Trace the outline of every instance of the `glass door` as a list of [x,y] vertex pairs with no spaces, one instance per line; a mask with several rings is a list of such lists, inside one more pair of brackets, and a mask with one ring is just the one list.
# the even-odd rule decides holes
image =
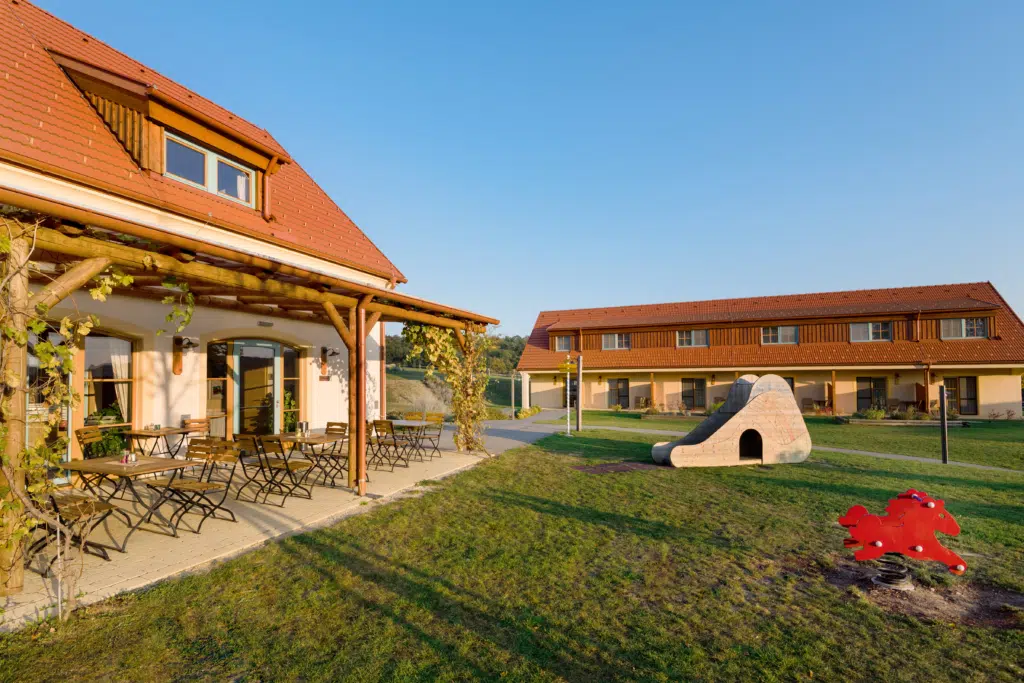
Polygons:
[[[25,445],[28,449],[34,446],[42,439],[51,447],[62,443],[61,462],[69,462],[71,453],[70,427],[72,418],[70,405],[65,403],[57,408],[47,408],[43,394],[47,381],[45,372],[40,368],[40,363],[35,351],[36,345],[41,342],[48,342],[56,346],[63,345],[64,338],[55,331],[48,330],[39,335],[29,333],[27,365],[28,387],[26,394],[26,418]],[[69,482],[64,470],[53,470],[53,483],[61,485]],[[66,385],[71,386],[72,377],[70,373],[65,377]],[[55,411],[57,415],[56,420],[50,422]]]
[[233,344],[234,377],[236,384],[234,407],[234,433],[239,434],[272,434],[280,432],[281,361],[281,345],[274,342],[255,340],[236,340]]

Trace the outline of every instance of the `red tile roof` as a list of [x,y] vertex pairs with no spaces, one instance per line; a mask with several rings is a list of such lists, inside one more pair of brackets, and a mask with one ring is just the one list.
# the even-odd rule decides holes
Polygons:
[[141,170],[78,89],[46,51],[51,50],[131,79],[145,82],[244,137],[286,156],[286,151],[269,133],[24,0],[0,0],[0,158],[43,170],[107,191],[187,215],[202,215],[221,226],[361,270],[404,282],[406,278],[297,163],[284,164],[271,180],[272,211],[277,221],[265,222],[260,212],[157,174]]
[[931,340],[868,344],[846,343],[803,343],[795,345],[742,345],[699,348],[639,348],[626,351],[585,351],[585,367],[593,369],[724,368],[757,368],[774,366],[975,363],[1024,364],[1024,325],[990,283],[978,283],[852,291],[603,308],[541,311],[518,366],[523,371],[552,370],[564,359],[566,353],[549,351],[549,331],[664,326],[706,323],[792,321],[809,318],[846,317],[879,314],[958,311],[995,311],[998,339],[953,341]]

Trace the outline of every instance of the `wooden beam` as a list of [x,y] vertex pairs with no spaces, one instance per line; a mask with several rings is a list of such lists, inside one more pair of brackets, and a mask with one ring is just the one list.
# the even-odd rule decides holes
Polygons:
[[832,391],[832,408],[831,406],[832,415],[834,416],[838,414],[837,410],[838,396],[836,381],[836,371],[832,369],[831,373]]
[[461,330],[455,329],[457,330],[453,330],[455,339],[458,346],[464,355],[467,353],[467,342],[465,336]]
[[354,334],[346,322],[339,313],[333,303],[325,302],[322,307],[341,338],[346,347],[350,350],[354,350]]
[[32,296],[28,303],[30,310],[37,310],[41,306],[48,310],[65,298],[72,292],[83,286],[93,278],[111,265],[111,258],[93,258],[82,261],[51,282],[43,289]]
[[361,303],[356,312],[356,332],[355,337],[356,359],[355,367],[357,396],[356,407],[358,495],[363,496],[366,492],[366,420],[367,416],[366,397],[366,310]]
[[[27,392],[26,363],[27,356],[26,347],[16,343],[13,338],[5,337],[2,346],[5,372],[16,381],[3,398],[9,402],[4,417],[6,430],[5,457],[17,473],[11,482],[1,473],[0,480],[8,491],[4,498],[5,503],[14,503],[0,518],[0,596],[22,592],[24,579],[23,542],[11,543],[6,547],[11,531],[21,520],[21,505],[14,491],[24,491],[26,486],[25,473],[21,465],[21,456],[26,443],[26,412]],[[3,272],[8,283],[10,312],[5,322],[15,334],[27,331],[27,312],[29,301],[29,279],[28,262],[30,254],[29,238],[23,233],[13,235]],[[16,221],[14,227],[21,227]]]
[[356,374],[357,358],[355,340],[357,313],[355,307],[348,310],[348,322],[349,338],[351,342],[348,346],[348,377],[349,407],[349,447],[348,488],[357,489],[358,455],[359,451],[356,426],[358,413],[357,409],[358,395],[358,384],[356,380]]
[[367,321],[367,333],[372,332],[373,327],[378,323],[380,319],[382,314],[378,312],[373,312]]

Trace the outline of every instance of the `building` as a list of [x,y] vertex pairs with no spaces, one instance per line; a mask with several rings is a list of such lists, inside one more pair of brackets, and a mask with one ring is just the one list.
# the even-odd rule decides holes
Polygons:
[[[382,360],[385,322],[418,322],[457,330],[482,329],[494,319],[398,292],[406,278],[270,133],[24,0],[0,0],[0,219],[12,235],[11,270],[27,259],[28,305],[45,298],[52,316],[97,314],[101,322],[77,356],[71,382],[84,399],[80,408],[63,414],[58,435],[69,437],[68,459],[83,457],[73,430],[95,424],[114,435],[149,425],[180,426],[185,418],[209,418],[215,436],[291,431],[301,419],[315,428],[334,420],[358,426],[384,413],[385,377]],[[27,443],[47,430],[33,387],[40,371],[31,350],[38,337],[31,336],[27,357],[9,358],[27,379],[24,395]],[[101,303],[80,292],[94,276],[113,266],[134,276],[134,284]],[[159,334],[169,309],[164,297],[184,297],[184,283],[198,302],[191,323],[180,333]],[[365,450],[363,434],[353,434],[351,460]],[[56,329],[40,335],[60,342]]]
[[1024,370],[1024,324],[990,283],[976,283],[540,312],[519,365],[530,390],[524,392],[533,405],[555,409],[566,405],[565,375],[556,370],[565,357],[583,355],[582,387],[570,380],[569,399],[574,406],[578,395],[586,409],[643,408],[652,402],[663,410],[702,410],[726,397],[732,380],[745,373],[782,375],[791,386],[802,410],[848,414],[868,408],[936,410],[940,386],[946,386],[950,408],[962,415],[1021,418],[1021,375]]

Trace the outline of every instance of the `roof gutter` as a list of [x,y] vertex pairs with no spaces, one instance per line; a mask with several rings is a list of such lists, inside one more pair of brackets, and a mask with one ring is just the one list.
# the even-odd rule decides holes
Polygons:
[[[221,246],[199,242],[199,249],[202,253],[277,273],[304,278],[315,283],[342,288],[361,294],[370,294],[397,303],[485,325],[499,323],[497,319],[416,298],[385,289],[375,287],[318,273]],[[193,251],[197,248],[197,240],[184,237],[90,210],[86,210],[21,192],[0,188],[0,203],[5,203],[57,217],[66,220],[91,225]]]

